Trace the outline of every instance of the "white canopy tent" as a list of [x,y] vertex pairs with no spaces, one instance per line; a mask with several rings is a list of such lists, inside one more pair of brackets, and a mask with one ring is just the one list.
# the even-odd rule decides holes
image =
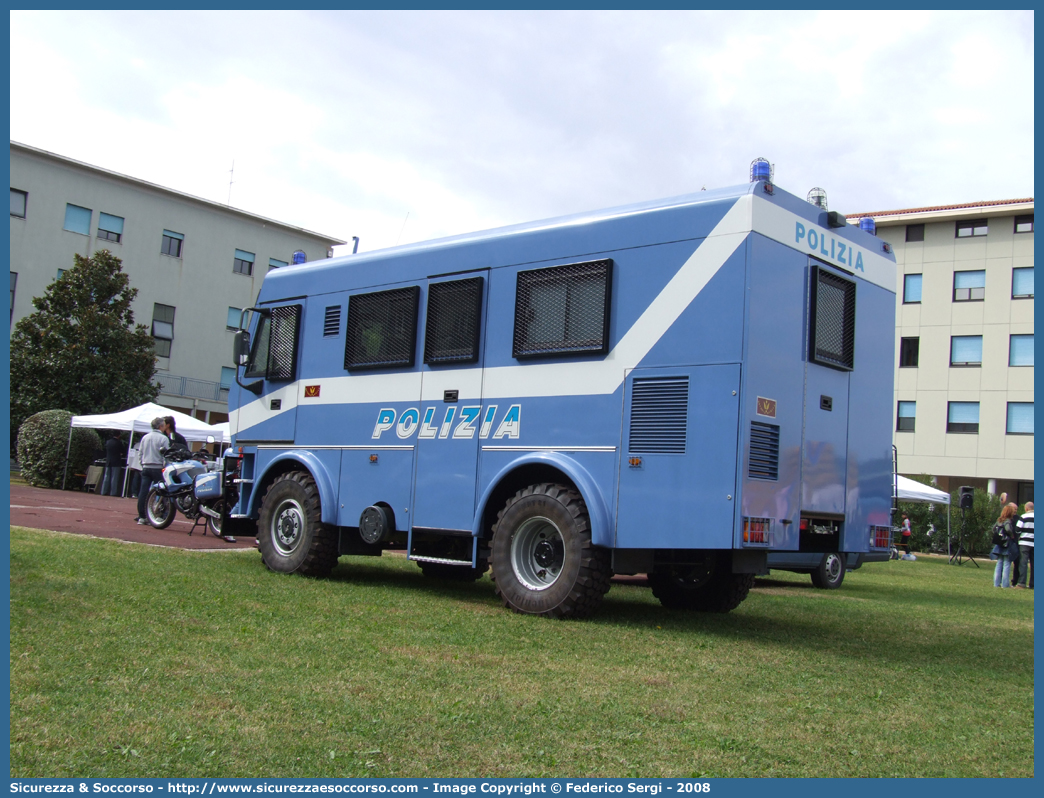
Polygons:
[[[943,504],[948,505],[952,502],[950,495],[945,492],[917,482],[901,475],[895,474],[895,492],[898,499],[904,501],[934,504]],[[950,515],[947,511],[947,548],[949,551],[950,541]]]
[[[226,421],[213,425],[215,429],[220,431],[220,440],[225,444],[231,444],[230,424]],[[217,440],[219,436],[215,436]]]
[[72,417],[72,426],[146,433],[151,430],[151,423],[154,418],[169,416],[174,418],[177,431],[190,441],[207,441],[209,435],[220,441],[222,433],[218,428],[186,414],[150,402],[118,413],[76,416]]
[[[216,441],[227,441],[227,432],[186,414],[150,402],[139,406],[115,413],[77,416],[72,416],[69,439],[69,446],[71,446],[72,428],[79,427],[128,431],[132,434],[128,438],[128,460],[130,456],[131,444],[134,432],[145,433],[150,432],[152,419],[168,416],[174,417],[176,430],[189,441],[206,441],[211,438]],[[128,475],[124,473],[124,485]]]
[[950,504],[951,499],[950,495],[942,491],[920,483],[900,475],[896,475],[896,494],[899,499],[905,501],[928,503]]

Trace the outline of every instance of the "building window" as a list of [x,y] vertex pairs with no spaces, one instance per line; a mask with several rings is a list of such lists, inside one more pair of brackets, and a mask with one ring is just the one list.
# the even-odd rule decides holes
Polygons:
[[906,242],[924,242],[925,225],[923,224],[906,225]]
[[67,203],[64,226],[65,230],[89,236],[91,227],[92,210]]
[[236,249],[235,253],[233,271],[235,273],[247,275],[252,275],[253,266],[255,258],[255,254]]
[[1014,268],[1012,272],[1012,298],[1033,298],[1034,294],[1034,272],[1033,267],[1025,267],[1021,268]]
[[982,335],[978,336],[951,336],[951,350],[950,367],[982,367]]
[[917,368],[919,357],[919,337],[905,337],[901,339],[899,362],[899,368]]
[[960,221],[956,223],[956,237],[958,238],[986,236],[988,231],[988,224],[986,219],[978,219],[974,220]]
[[66,271],[65,269],[58,268],[57,271],[56,275],[56,279],[60,280],[63,276]]
[[916,407],[916,402],[912,401],[898,401],[897,420],[897,431],[915,431]]
[[269,258],[269,270],[277,268],[281,268],[289,265],[288,262],[279,260],[274,258]]
[[979,402],[948,402],[947,433],[977,434],[979,425]]
[[16,287],[18,273],[12,271],[10,274],[10,301],[11,305],[10,310],[10,319],[13,320],[13,310],[15,301]]
[[227,316],[226,329],[231,330],[238,330],[240,321],[242,314],[242,310],[243,309],[229,306]]
[[954,273],[954,283],[953,302],[972,301],[984,301],[985,283],[985,270],[976,270],[974,271],[958,271]]
[[221,367],[220,390],[228,391],[235,380],[236,372],[236,368],[232,367]]
[[155,343],[155,354],[160,357],[170,357],[173,334],[175,307],[156,303],[155,302],[152,327],[152,333]]
[[1033,233],[1033,224],[1034,218],[1033,214],[1026,215],[1016,216],[1014,222],[1014,231],[1016,234],[1023,233]]
[[1007,414],[1006,433],[1010,435],[1034,435],[1034,403],[1010,402],[1007,405]]
[[27,192],[12,188],[10,189],[11,197],[11,207],[10,216],[20,218],[26,218],[27,202]]
[[1009,366],[1034,366],[1034,334],[1010,335],[1009,358]]
[[97,238],[112,241],[116,243],[121,243],[124,223],[124,218],[100,212],[97,234]]
[[184,237],[183,234],[164,229],[161,244],[161,253],[176,258],[180,258],[182,253],[182,246]]
[[922,290],[922,274],[907,274],[904,278],[904,289],[903,302],[909,304],[921,302]]

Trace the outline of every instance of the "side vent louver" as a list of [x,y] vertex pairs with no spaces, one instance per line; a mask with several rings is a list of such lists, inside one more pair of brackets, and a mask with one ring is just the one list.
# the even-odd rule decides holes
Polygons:
[[330,306],[325,309],[323,336],[328,337],[339,335],[340,329],[341,305],[336,306]]
[[635,379],[632,388],[632,399],[629,436],[629,452],[639,454],[684,454],[686,450],[686,441],[689,383],[688,377]]
[[778,480],[779,453],[779,426],[757,422],[751,422],[750,443],[748,462],[748,477],[754,479]]

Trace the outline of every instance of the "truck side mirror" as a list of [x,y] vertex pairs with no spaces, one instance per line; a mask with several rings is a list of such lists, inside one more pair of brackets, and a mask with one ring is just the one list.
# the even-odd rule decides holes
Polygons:
[[233,359],[237,366],[246,366],[249,362],[251,345],[249,331],[241,329],[235,332],[233,344]]

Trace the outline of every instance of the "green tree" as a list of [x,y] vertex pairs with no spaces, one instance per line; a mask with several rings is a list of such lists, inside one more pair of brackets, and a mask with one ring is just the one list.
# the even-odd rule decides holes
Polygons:
[[159,390],[151,381],[155,372],[154,342],[146,325],[135,325],[131,305],[137,293],[122,270],[122,261],[104,249],[89,258],[75,254],[73,267],[48,286],[42,297],[33,298],[36,311],[18,322],[10,341],[10,417],[12,444],[22,422],[34,413],[60,407],[77,414],[116,412],[155,399]]

